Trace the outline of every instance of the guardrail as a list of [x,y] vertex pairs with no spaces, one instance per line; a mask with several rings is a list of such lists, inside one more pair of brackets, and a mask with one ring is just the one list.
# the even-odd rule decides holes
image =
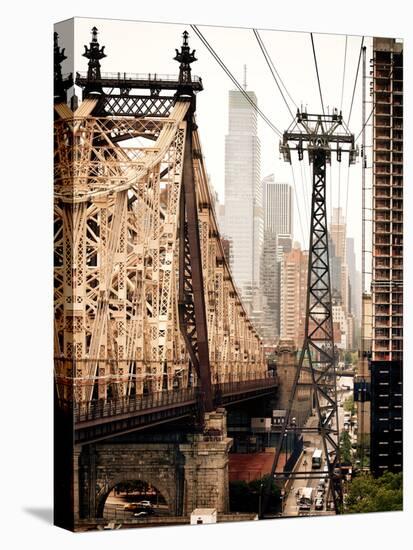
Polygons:
[[[153,73],[137,73],[115,72],[102,72],[100,80],[108,80],[131,81],[167,82],[179,82],[179,76],[177,75]],[[77,72],[75,77],[85,79],[87,78],[87,72]],[[202,81],[201,77],[195,75],[191,75],[192,82],[198,83]]]
[[152,409],[169,406],[175,404],[193,401],[196,399],[196,388],[184,388],[186,389],[158,392],[152,393],[146,396],[126,397],[109,401],[94,401],[83,403],[76,403],[74,409],[75,421],[78,422],[99,418],[110,417]]
[[[173,406],[180,406],[187,404],[195,403],[199,396],[199,388],[193,387],[168,391],[156,392],[147,395],[143,395],[131,397],[125,397],[108,401],[95,401],[75,403],[73,408],[75,422],[80,423],[86,421],[104,418],[108,418],[158,409],[167,409]],[[213,389],[214,397],[218,399],[235,394],[252,391],[268,387],[272,387],[278,383],[278,378],[274,375],[270,375],[266,377],[242,381],[232,381],[213,385]],[[66,406],[71,403],[65,403]]]

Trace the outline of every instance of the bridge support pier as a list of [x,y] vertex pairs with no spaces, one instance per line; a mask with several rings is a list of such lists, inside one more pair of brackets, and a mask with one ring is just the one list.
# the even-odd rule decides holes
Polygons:
[[[296,371],[298,367],[296,359],[296,346],[293,340],[281,340],[278,349],[277,374],[280,383],[278,393],[278,401],[277,405],[279,409],[287,409],[293,388]],[[297,388],[296,397],[292,413],[292,417],[296,417],[296,421],[298,425],[303,425],[310,414],[312,410],[313,392],[311,386]],[[300,381],[310,383],[311,381],[311,373],[303,371],[301,375]]]
[[229,512],[228,454],[232,444],[232,439],[227,437],[226,409],[220,408],[213,412],[205,413],[205,429],[203,434],[192,435],[189,442],[179,446],[180,450],[184,457],[184,515],[190,514],[195,508],[216,508],[218,512]]
[[80,445],[75,445],[73,452],[73,496],[74,494],[73,503],[73,512],[75,525],[77,523],[80,517],[79,489],[80,487],[79,479],[80,457],[82,449]]
[[203,434],[188,434],[188,442],[183,444],[172,443],[95,443],[76,448],[74,459],[76,463],[74,480],[75,524],[82,519],[103,518],[106,499],[115,486],[120,483],[141,480],[151,484],[159,490],[167,503],[170,515],[175,516],[189,515],[196,507],[216,508],[218,512],[229,512],[228,453],[233,441],[227,435],[226,412],[224,408],[205,414],[205,428]]

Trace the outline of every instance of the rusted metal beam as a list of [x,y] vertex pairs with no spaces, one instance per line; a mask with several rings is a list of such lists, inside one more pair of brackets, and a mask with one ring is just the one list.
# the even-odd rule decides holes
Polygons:
[[181,226],[180,257],[180,285],[179,306],[181,326],[188,348],[188,352],[200,378],[200,387],[202,394],[203,408],[208,412],[214,409],[212,394],[211,372],[209,358],[207,323],[199,232],[198,210],[193,163],[193,145],[192,134],[193,128],[192,115],[188,115],[187,120],[187,125],[183,166],[180,228]]

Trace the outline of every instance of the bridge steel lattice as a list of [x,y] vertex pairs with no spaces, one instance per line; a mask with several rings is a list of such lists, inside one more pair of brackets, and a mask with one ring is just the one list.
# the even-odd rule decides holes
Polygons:
[[[55,376],[58,401],[80,404],[124,400],[188,388],[199,388],[201,410],[210,410],[214,407],[211,385],[267,378],[267,372],[261,342],[243,307],[228,266],[221,241],[195,117],[195,93],[203,88],[201,79],[191,76],[190,65],[195,59],[184,35],[184,44],[175,59],[180,62],[180,76],[108,74],[100,72],[100,61],[105,55],[97,40],[97,31],[94,27],[91,42],[84,55],[90,61],[87,76],[77,73],[75,83],[83,89],[83,101],[68,108],[65,92],[70,85],[55,66],[55,242]],[[55,37],[55,50],[59,64],[63,55]],[[161,94],[173,89],[174,95]]]

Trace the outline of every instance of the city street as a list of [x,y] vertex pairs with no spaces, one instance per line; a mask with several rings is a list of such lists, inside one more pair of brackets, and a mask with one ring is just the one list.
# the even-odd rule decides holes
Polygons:
[[[324,477],[323,467],[325,463],[324,455],[319,477],[315,477],[307,480],[303,479],[297,479],[292,482],[291,487],[287,494],[283,514],[284,517],[298,516],[300,513],[297,502],[296,492],[305,487],[310,487],[314,489],[313,501],[310,512],[301,512],[301,514],[322,515],[331,515],[335,512],[326,509],[326,492],[324,499],[323,510],[315,510],[314,504],[316,488],[320,481]],[[316,448],[322,449],[323,447],[321,439],[319,435],[314,433],[304,433],[304,449],[296,465],[295,470],[303,473],[314,471],[318,470],[312,470],[312,454]],[[344,416],[345,412],[343,407],[345,400],[352,395],[353,387],[353,379],[349,377],[337,377],[337,389],[338,411],[338,416],[339,428],[340,434],[344,428]],[[311,415],[308,420],[305,427],[310,428],[317,426],[318,419],[315,415]],[[348,385],[351,389],[344,389],[341,385]],[[354,436],[351,429],[350,434],[353,440]]]
[[[131,519],[138,516],[134,515],[145,510],[142,508],[135,510],[129,510],[125,509],[125,505],[132,502],[137,503],[147,499],[143,495],[137,495],[132,501],[130,494],[127,498],[124,494],[116,495],[112,492],[108,497],[105,504],[104,515],[107,519]],[[155,502],[151,504],[152,516],[165,516],[169,515],[168,505],[164,504],[160,504]],[[143,513],[141,517],[147,517]]]

